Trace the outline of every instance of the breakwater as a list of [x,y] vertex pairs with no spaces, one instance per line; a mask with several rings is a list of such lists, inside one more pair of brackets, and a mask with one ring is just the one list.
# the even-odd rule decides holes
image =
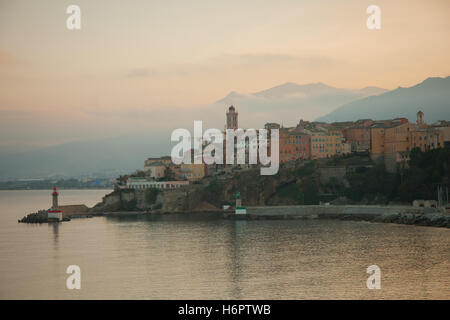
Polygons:
[[[42,223],[55,222],[48,218],[48,211],[46,210],[40,210],[37,212],[28,214],[21,219],[18,220],[19,223]],[[70,218],[66,217],[63,217],[63,220],[60,221],[70,221]]]
[[257,220],[260,219],[330,219],[394,223],[416,225],[442,227],[450,228],[450,214],[447,214],[436,208],[430,208],[407,206],[389,206],[363,205],[345,205],[341,206],[331,205],[310,205],[308,206],[263,206],[247,207],[247,215],[243,216],[237,216],[233,214],[225,214],[226,218],[249,219]]

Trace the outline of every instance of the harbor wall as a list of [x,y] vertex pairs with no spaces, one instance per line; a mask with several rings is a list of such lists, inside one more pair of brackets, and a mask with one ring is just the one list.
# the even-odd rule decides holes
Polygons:
[[340,206],[332,205],[313,205],[303,206],[299,205],[297,206],[281,206],[247,207],[247,214],[251,216],[263,216],[304,217],[313,217],[323,218],[346,215],[365,216],[376,216],[394,214],[415,214],[436,213],[440,212],[434,208],[430,208],[407,206],[393,206],[359,205],[344,205]]

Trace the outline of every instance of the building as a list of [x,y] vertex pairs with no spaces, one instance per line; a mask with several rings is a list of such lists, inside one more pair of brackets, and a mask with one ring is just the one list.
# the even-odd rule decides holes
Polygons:
[[150,188],[163,189],[175,189],[189,184],[189,181],[150,181],[144,178],[134,177],[129,177],[127,180],[126,186],[121,187],[123,188],[136,189],[146,189]]
[[285,129],[281,129],[279,139],[279,151],[280,153],[279,158],[280,162],[285,162],[295,160],[307,160],[311,159],[311,136],[305,132],[294,129],[293,130]]
[[[245,131],[244,133],[246,136],[242,141],[235,137],[233,143],[234,147],[232,163],[227,163],[227,135],[224,131],[223,138],[224,136],[222,153],[223,155],[224,163],[213,166],[208,166],[205,168],[208,169],[210,167],[213,171],[224,170],[231,170],[234,168],[247,168],[253,166],[249,164],[249,154],[253,151],[256,155],[258,151],[257,148],[253,144],[253,149],[249,142],[251,136],[249,131]],[[238,114],[236,111],[234,106],[230,106],[226,115],[226,122],[225,129],[228,130],[228,129],[233,130],[240,129],[238,126]],[[244,150],[245,155],[245,160],[243,164],[238,164],[238,150]],[[255,138],[258,139],[258,132],[259,131],[255,130],[256,135]],[[209,174],[210,173],[206,170],[205,174]],[[253,140],[253,141],[257,142],[257,140]]]
[[370,155],[372,160],[378,163],[384,163],[388,171],[395,172],[399,165],[405,166],[404,163],[409,160],[405,157],[405,153],[409,153],[411,149],[411,132],[417,127],[413,124],[409,123],[406,118],[395,118],[397,119],[382,121],[375,121],[371,128],[371,151]]
[[230,106],[226,115],[227,120],[226,121],[226,129],[234,129],[234,130],[238,129],[238,114],[235,110],[235,108],[232,104],[232,106]]
[[144,163],[144,171],[146,166],[147,167],[154,163],[160,163],[166,166],[170,166],[172,164],[171,157],[169,156],[162,156],[164,157],[154,158],[148,158]]
[[444,143],[444,133],[443,131],[433,127],[417,127],[415,130],[411,131],[410,149],[417,148],[424,152],[434,149],[443,147]]
[[371,137],[370,146],[370,152],[372,160],[376,160],[384,155],[384,149],[385,131],[389,126],[389,122],[387,121],[375,121],[370,128],[370,139]]
[[325,158],[347,154],[351,152],[351,145],[345,141],[344,136],[339,128],[331,128],[327,129],[323,127],[317,127],[317,128],[310,130],[311,134],[311,159]]
[[166,165],[161,162],[157,161],[158,162],[152,162],[144,167],[145,172],[150,178],[155,179],[160,179],[165,177],[166,170],[168,167],[168,165]]
[[365,119],[363,120],[358,120],[353,124],[349,126],[342,129],[342,132],[346,141],[350,144],[351,148],[351,152],[364,153],[370,151],[370,127],[374,122],[370,119]]
[[190,181],[195,181],[203,179],[207,174],[207,165],[203,163],[199,164],[192,163],[190,164],[186,164],[182,163],[180,167],[179,173],[182,178],[187,180]]
[[[267,156],[270,157],[271,155],[271,136],[272,130],[279,130],[279,138],[280,140],[281,132],[280,128],[281,128],[280,124],[276,123],[267,123],[264,125],[264,129],[267,130]],[[279,140],[279,152],[280,150],[280,142]]]
[[400,152],[406,151],[406,152],[410,151],[410,141],[411,133],[415,128],[414,124],[409,123],[406,118],[401,118],[399,122],[394,120],[393,125],[385,129],[384,144],[384,155],[391,155]]
[[266,123],[264,126],[264,130],[265,128],[268,132],[268,133],[270,137],[270,131],[273,129],[277,129],[279,130],[280,128],[280,124],[276,123]]
[[83,216],[88,215],[89,211],[89,209],[86,205],[82,204],[77,204],[79,205],[62,205],[58,206],[58,209],[61,210],[63,218],[66,217],[70,217]]
[[394,172],[399,167],[406,168],[409,160],[409,154],[411,150],[417,148],[424,152],[430,150],[444,147],[450,144],[450,128],[446,122],[440,122],[434,125],[427,125],[424,121],[424,115],[422,111],[418,111],[416,123],[409,123],[406,118],[399,118],[391,120],[379,121],[375,121],[370,128],[371,143],[370,154],[373,161],[384,162],[388,171]]
[[417,114],[417,119],[416,121],[417,125],[421,127],[425,126],[424,117],[424,113],[422,111],[418,111]]
[[439,133],[439,136],[438,147],[449,148],[450,148],[450,122],[444,121],[440,121],[430,126],[435,130],[435,131]]

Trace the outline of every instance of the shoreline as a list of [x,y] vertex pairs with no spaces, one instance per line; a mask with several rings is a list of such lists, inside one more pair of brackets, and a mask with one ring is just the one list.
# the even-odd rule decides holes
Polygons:
[[247,207],[247,214],[243,215],[237,215],[231,210],[214,210],[194,211],[172,212],[156,212],[138,211],[126,212],[120,211],[103,214],[104,217],[144,216],[146,215],[153,216],[177,215],[181,216],[203,214],[217,214],[221,219],[242,220],[302,220],[307,219],[330,220],[353,221],[363,221],[381,223],[391,223],[409,225],[428,226],[433,227],[450,228],[450,214],[445,213],[434,208],[429,208],[406,206],[266,206],[262,207]]
[[[154,216],[182,216],[187,217],[190,215],[216,215],[219,219],[242,220],[303,220],[307,219],[330,220],[355,221],[362,221],[384,223],[450,228],[450,214],[435,208],[430,208],[407,206],[360,205],[314,205],[304,206],[298,205],[296,206],[269,206],[247,207],[247,214],[236,215],[234,210],[208,209],[204,210],[178,211],[169,212],[161,211],[115,211],[93,212],[82,212],[78,213],[74,212],[65,216],[63,221],[69,221],[72,219],[78,219],[91,218],[96,216],[113,217]],[[50,223],[43,209],[36,213],[30,214],[17,222],[21,223]]]

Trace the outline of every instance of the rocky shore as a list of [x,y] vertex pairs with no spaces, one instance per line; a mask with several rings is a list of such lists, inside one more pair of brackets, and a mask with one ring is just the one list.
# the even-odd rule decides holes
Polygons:
[[[48,214],[47,210],[39,210],[39,211],[35,213],[31,213],[19,220],[17,221],[20,223],[42,223],[53,222],[48,219]],[[64,217],[62,221],[70,221],[70,218]]]
[[442,213],[432,213],[428,214],[386,214],[375,218],[370,221],[376,222],[393,223],[411,225],[426,226],[439,227],[450,228],[450,215]]
[[278,214],[274,215],[259,215],[251,214],[239,216],[229,213],[224,215],[227,218],[235,219],[258,220],[281,220],[316,219],[328,219],[348,221],[365,221],[379,223],[391,223],[409,225],[437,227],[450,228],[450,215],[448,214],[436,212],[437,213],[395,213],[373,214],[331,214],[321,213],[310,215],[282,215]]

